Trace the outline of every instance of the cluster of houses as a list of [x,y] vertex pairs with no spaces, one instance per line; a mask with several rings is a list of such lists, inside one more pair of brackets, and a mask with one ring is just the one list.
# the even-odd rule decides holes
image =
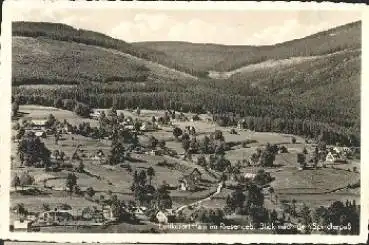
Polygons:
[[[118,218],[113,211],[113,208],[109,205],[103,205],[99,208],[86,208],[82,210],[73,208],[67,205],[69,207],[62,207],[60,205],[51,210],[29,214],[21,218],[17,219],[13,222],[12,229],[15,231],[30,231],[35,230],[35,227],[52,226],[75,225],[97,226],[117,222]],[[154,215],[156,223],[166,224],[171,220],[175,220],[175,212],[171,209],[167,209],[165,210],[158,210]],[[152,218],[148,214],[148,209],[143,206],[141,207],[134,207],[132,210],[124,209],[127,213],[133,214],[136,219],[143,221],[148,221]]]
[[351,149],[347,147],[335,147],[331,149],[330,149],[327,154],[325,160],[328,163],[334,164],[334,163],[338,164],[343,163],[347,163],[347,156],[352,153]]
[[[140,128],[140,131],[153,131],[158,129],[158,123],[149,121],[142,121]],[[131,130],[135,130],[134,121],[132,118],[128,117],[126,118],[125,118],[123,122],[119,123],[125,128]],[[101,115],[101,111],[99,110],[95,110],[94,112],[90,114],[90,117],[95,120],[99,120],[99,119]]]

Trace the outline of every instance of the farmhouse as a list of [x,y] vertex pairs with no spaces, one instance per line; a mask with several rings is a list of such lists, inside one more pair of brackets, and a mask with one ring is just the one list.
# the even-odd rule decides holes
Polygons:
[[57,208],[54,210],[50,211],[46,211],[40,214],[38,220],[38,222],[42,223],[53,224],[58,224],[64,221],[69,221],[73,220],[75,216],[73,215],[71,210],[58,210]]
[[94,111],[94,112],[90,114],[90,116],[92,119],[99,120],[100,116],[101,116],[101,112],[99,111]]
[[65,127],[62,129],[63,133],[72,134],[73,132],[73,126],[71,124],[67,124],[63,126]]
[[237,126],[238,129],[245,129],[246,127],[246,120],[244,119],[242,119],[238,121]]
[[157,129],[157,125],[151,122],[147,121],[143,122],[141,127],[140,128],[141,131],[152,131]]
[[254,180],[253,179],[255,178],[256,174],[254,173],[246,173],[243,175],[244,179]]
[[31,228],[31,226],[33,222],[29,220],[15,220],[13,223],[14,231],[29,231]]
[[42,138],[46,138],[46,134],[45,131],[35,131],[35,136],[38,137]]
[[124,128],[130,130],[134,130],[135,128],[133,124],[124,124]]
[[341,149],[338,147],[334,147],[333,150],[335,153],[340,154],[341,153]]
[[149,219],[147,215],[146,214],[147,208],[143,206],[139,207],[138,207],[134,210],[134,214],[138,219],[143,220],[147,220]]
[[158,223],[163,224],[167,224],[168,222],[168,218],[166,214],[164,212],[160,211],[156,214],[156,218],[158,221]]
[[340,155],[335,153],[329,152],[326,157],[326,162],[331,163],[347,163],[347,160],[340,157]]
[[34,120],[31,120],[29,124],[31,128],[35,130],[35,129],[44,130],[47,124],[47,120],[45,119],[38,120],[32,119]]
[[153,156],[159,156],[163,154],[162,150],[155,149],[154,151],[154,149],[150,151],[149,154]]
[[185,191],[190,190],[188,191],[192,191],[195,190],[201,178],[201,172],[196,168],[189,172],[189,173],[184,175],[179,181],[180,185],[180,190]]
[[102,211],[103,217],[105,220],[112,221],[116,221],[117,219],[118,218],[114,215],[112,207],[110,205],[106,205],[102,207]]

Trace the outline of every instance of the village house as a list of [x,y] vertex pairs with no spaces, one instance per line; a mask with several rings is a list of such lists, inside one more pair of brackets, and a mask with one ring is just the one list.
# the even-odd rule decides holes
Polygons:
[[244,174],[238,173],[232,173],[230,176],[230,180],[233,181],[253,181],[256,175],[255,173],[251,173],[247,172],[249,173],[242,173]]
[[137,219],[138,218],[140,220],[149,220],[149,218],[146,214],[147,208],[143,206],[139,206],[141,207],[136,207],[136,208],[133,213]]
[[91,160],[98,161],[101,163],[105,160],[106,160],[106,158],[104,152],[100,149],[96,151],[96,153],[91,156]]
[[94,112],[90,114],[90,117],[95,120],[99,120],[100,116],[101,116],[101,112],[99,111],[94,111]]
[[190,121],[192,122],[199,121],[202,119],[198,116],[200,115],[195,114],[197,115],[192,116]]
[[168,222],[172,222],[174,221],[176,216],[172,209],[164,209],[166,210],[161,210],[157,212],[155,216],[158,223],[161,224],[168,224]]
[[335,153],[329,152],[326,157],[325,161],[328,163],[347,163],[347,160],[341,157],[340,156],[339,154]]
[[163,151],[158,149],[154,149],[150,151],[149,154],[153,156],[159,156],[163,154]]
[[46,138],[46,134],[45,131],[36,131],[34,132],[36,137],[42,138]]
[[156,215],[156,218],[159,224],[166,224],[168,223],[168,219],[167,215],[163,212],[162,211],[158,211]]
[[35,129],[41,130],[45,130],[47,124],[47,120],[45,119],[40,119],[38,120],[34,119],[30,121],[30,125],[32,129],[37,130]]
[[237,126],[238,129],[245,129],[246,127],[246,120],[244,119],[242,119],[238,121]]
[[15,220],[13,223],[13,227],[14,231],[30,231],[31,229],[31,228],[33,221],[29,220]]
[[141,131],[153,131],[158,129],[156,128],[158,128],[156,123],[148,122],[150,121],[146,121],[144,122],[143,122],[140,128]]
[[118,218],[114,215],[112,207],[109,205],[104,205],[102,208],[102,210],[103,218],[108,221],[116,221],[117,219]]
[[179,181],[180,187],[179,185],[180,190],[185,191],[192,191],[196,190],[198,184],[201,178],[201,172],[196,168],[189,172],[189,173],[184,175]]
[[76,214],[71,211],[73,210],[64,210],[56,208],[54,210],[42,212],[39,216],[38,218],[38,222],[41,223],[52,224],[52,225],[56,224],[57,225],[63,222],[70,221],[74,220],[77,216]]
[[73,132],[73,126],[71,124],[68,124],[64,125],[64,126],[62,130],[63,133],[72,134]]

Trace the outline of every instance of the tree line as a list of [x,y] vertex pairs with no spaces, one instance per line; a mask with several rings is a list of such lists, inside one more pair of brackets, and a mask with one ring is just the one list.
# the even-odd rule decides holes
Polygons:
[[[214,119],[219,125],[224,126],[237,125],[241,119],[243,127],[251,130],[265,132],[276,132],[300,135],[310,138],[315,139],[319,137],[328,144],[336,144],[360,146],[360,129],[356,122],[342,121],[346,125],[341,125],[334,122],[323,122],[325,121],[307,119],[306,115],[301,117],[295,117],[286,111],[286,117],[282,112],[267,110],[270,105],[264,105],[265,102],[258,103],[257,98],[246,98],[245,108],[240,108],[243,101],[237,101],[236,96],[229,98],[218,95],[217,99],[219,103],[210,105],[211,98],[207,101],[199,96],[191,94],[182,94],[166,92],[158,93],[143,93],[105,94],[87,94],[77,89],[72,90],[68,88],[57,91],[38,89],[30,89],[16,88],[17,91],[14,98],[20,104],[37,104],[47,106],[53,106],[73,111],[82,116],[88,116],[91,108],[109,108],[113,107],[118,109],[135,108],[137,107],[156,110],[161,109],[173,108],[179,111],[187,112],[204,113],[209,110],[214,112]],[[232,110],[232,104],[239,103],[233,110],[237,113],[221,113]],[[224,103],[221,104],[219,100],[224,98]],[[214,109],[217,105],[222,106],[222,109],[218,108]],[[193,98],[192,104],[189,101]],[[234,98],[236,101],[229,101]],[[35,91],[31,95],[30,91]],[[282,107],[281,110],[288,109]],[[241,111],[236,111],[238,107]],[[318,115],[322,118],[324,115]],[[339,121],[339,117],[335,120]]]

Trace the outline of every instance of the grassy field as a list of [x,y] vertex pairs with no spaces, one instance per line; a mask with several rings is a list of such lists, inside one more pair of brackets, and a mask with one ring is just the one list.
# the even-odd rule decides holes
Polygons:
[[18,111],[22,114],[22,118],[29,119],[36,119],[34,120],[43,119],[47,119],[47,118],[49,114],[53,114],[57,120],[62,121],[66,119],[70,124],[79,126],[78,125],[83,122],[89,122],[92,127],[98,125],[98,121],[86,118],[82,118],[78,116],[74,113],[70,111],[60,109],[53,107],[48,107],[33,105],[21,105]]

